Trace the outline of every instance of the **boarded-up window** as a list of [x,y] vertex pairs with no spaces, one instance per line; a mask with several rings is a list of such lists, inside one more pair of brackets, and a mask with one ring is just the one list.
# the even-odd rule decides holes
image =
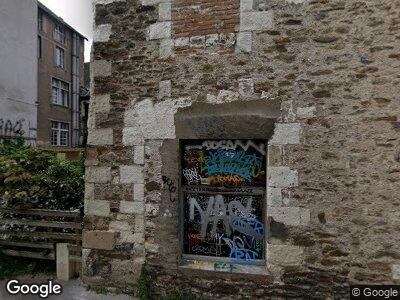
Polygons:
[[265,141],[261,140],[184,140],[181,145],[182,161],[182,173],[181,177],[184,221],[183,232],[183,252],[186,257],[197,256],[220,258],[239,263],[255,263],[259,260],[264,259],[264,245],[265,235],[264,212],[266,177],[266,170]]

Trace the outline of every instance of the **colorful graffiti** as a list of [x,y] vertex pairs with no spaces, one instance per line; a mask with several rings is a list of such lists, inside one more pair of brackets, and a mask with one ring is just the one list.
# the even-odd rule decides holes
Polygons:
[[[183,143],[182,171],[184,220],[184,253],[192,255],[222,257],[228,258],[229,261],[250,264],[264,258],[264,239],[265,235],[263,202],[265,189],[265,142],[258,140],[208,140],[204,141],[190,140]],[[216,264],[214,269],[233,272],[227,263]],[[261,189],[262,193],[255,193]]]
[[260,140],[229,140],[205,141],[192,140],[185,141],[182,165],[183,184],[188,185],[228,186],[265,186],[265,143]]
[[248,261],[256,259],[262,259],[265,230],[263,223],[262,196],[210,195],[199,195],[187,194],[184,199],[185,221],[184,232],[185,230],[185,253],[190,254],[221,257],[228,257],[234,259],[239,259]]

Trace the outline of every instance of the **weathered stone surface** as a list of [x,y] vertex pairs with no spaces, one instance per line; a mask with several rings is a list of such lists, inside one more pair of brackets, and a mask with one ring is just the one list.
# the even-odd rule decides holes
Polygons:
[[158,98],[160,99],[167,98],[171,97],[171,81],[169,80],[165,80],[167,81],[160,81],[159,86],[159,91]]
[[167,39],[162,39],[160,43],[160,47],[159,54],[160,58],[167,58],[174,55],[173,50],[174,42],[172,39],[166,38]]
[[144,146],[135,146],[134,149],[134,163],[138,165],[143,165],[144,163]]
[[103,145],[112,145],[113,143],[113,129],[111,128],[105,128],[103,129],[91,129],[90,133],[88,135],[88,145],[98,146]]
[[90,167],[86,168],[85,178],[86,182],[91,183],[106,183],[110,181],[111,179],[111,168],[109,167],[101,167],[94,166]]
[[94,113],[100,113],[105,112],[105,113],[110,111],[110,96],[109,94],[105,94],[103,95],[97,95],[91,99],[91,111]]
[[108,24],[103,24],[101,25],[95,26],[93,34],[93,41],[96,42],[107,42],[110,38],[112,30],[112,25]]
[[240,31],[251,31],[266,30],[273,29],[274,26],[273,21],[273,15],[272,11],[266,11],[258,12],[260,11],[256,11],[252,12],[241,12],[240,17]]
[[272,139],[268,142],[272,145],[300,144],[300,134],[301,128],[300,124],[296,123],[277,123],[275,126],[275,130]]
[[278,265],[284,266],[288,266],[299,265],[303,263],[304,257],[304,252],[303,248],[297,246],[283,245],[275,245],[267,244],[267,259],[268,263]]
[[309,224],[310,220],[310,210],[298,207],[282,207],[268,206],[267,215],[273,217],[275,221],[283,223],[287,225],[298,226],[304,226]]
[[167,2],[167,3],[171,1],[172,0],[140,0],[142,5],[146,6],[155,5],[161,3]]
[[[348,284],[356,283],[385,284],[398,283],[398,254],[399,202],[392,192],[400,189],[398,177],[399,147],[399,108],[394,95],[400,94],[398,81],[400,49],[396,37],[400,7],[390,0],[372,1],[233,0],[212,3],[206,0],[182,1],[138,0],[125,3],[119,2],[96,6],[96,25],[105,24],[110,30],[94,44],[94,60],[112,62],[112,76],[95,76],[92,81],[92,96],[109,95],[102,105],[92,105],[88,124],[89,130],[112,128],[112,135],[96,143],[87,157],[87,166],[112,167],[113,179],[105,183],[89,182],[86,200],[110,201],[110,216],[85,216],[85,228],[92,230],[118,230],[120,235],[113,250],[84,251],[84,279],[86,283],[101,282],[105,285],[136,290],[140,266],[146,266],[152,285],[151,298],[163,298],[174,289],[192,291],[196,296],[211,299],[249,298],[254,299],[308,299],[311,295],[323,299],[348,299]],[[181,249],[179,237],[181,220],[179,139],[256,138],[268,141],[267,190],[264,199],[266,223],[266,274],[254,275],[255,265],[244,265],[242,274],[216,272],[211,262],[201,271],[181,268]],[[129,172],[123,176],[128,183],[120,183],[119,166],[142,165],[144,191],[133,183]],[[160,81],[171,81],[171,94],[159,97]],[[138,266],[135,276],[122,270],[129,260]],[[155,40],[149,40],[150,26],[161,22],[171,22],[170,30],[159,25],[152,26]],[[246,84],[240,79],[253,79],[254,91]],[[168,6],[159,3],[171,3],[171,19],[168,20]],[[379,45],[371,45],[379,37]]]
[[109,250],[113,250],[115,245],[116,239],[118,235],[118,233],[110,231],[98,231],[100,230],[92,231],[88,231],[84,230],[82,239],[84,248],[94,249]]
[[121,213],[132,214],[142,214],[144,211],[144,204],[143,202],[131,201],[121,201],[120,204],[120,211]]
[[134,199],[132,200],[142,202],[144,201],[144,184],[134,184],[134,193],[133,191]]
[[158,22],[150,25],[149,30],[149,38],[150,40],[161,39],[167,39],[171,37],[171,22],[169,21],[165,21],[163,22]]
[[133,165],[129,166],[123,165],[121,166],[120,167],[120,182],[123,183],[143,183],[143,167],[139,165]]
[[110,212],[110,203],[109,201],[99,200],[87,200],[84,205],[84,209],[85,215],[92,216],[102,216],[106,217],[109,216]]
[[268,178],[268,179],[267,183],[269,187],[277,188],[294,187],[298,185],[298,174],[296,170],[292,170],[288,167],[269,167]]
[[170,21],[171,19],[171,3],[168,2],[164,2],[159,4],[159,20],[162,21]]
[[253,10],[253,3],[254,5],[253,1],[255,0],[240,0],[240,11],[242,12],[246,11],[250,11]]
[[243,31],[238,33],[236,45],[236,51],[240,53],[241,52],[251,52],[251,46],[253,42],[253,33],[250,31]]
[[104,60],[94,60],[91,64],[91,74],[93,77],[100,76],[110,76],[111,74],[111,62]]
[[396,280],[400,280],[400,266],[399,264],[395,264],[393,265],[392,266],[392,278]]

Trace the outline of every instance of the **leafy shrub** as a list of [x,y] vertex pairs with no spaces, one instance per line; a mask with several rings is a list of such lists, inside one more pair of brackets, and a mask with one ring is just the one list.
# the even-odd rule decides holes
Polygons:
[[70,161],[63,159],[56,158],[52,152],[25,146],[19,142],[8,142],[0,147],[0,206],[19,208],[34,208],[57,209],[76,209],[82,207],[83,203],[84,189],[84,168],[83,157],[76,161]]

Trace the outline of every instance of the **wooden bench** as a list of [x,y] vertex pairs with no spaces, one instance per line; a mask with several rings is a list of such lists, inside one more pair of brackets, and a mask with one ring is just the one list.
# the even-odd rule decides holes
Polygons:
[[23,257],[37,259],[55,260],[57,268],[57,277],[62,280],[67,280],[73,277],[79,273],[81,262],[81,256],[82,224],[81,213],[79,210],[71,211],[66,211],[39,209],[23,209],[0,208],[0,248],[3,253],[10,256]]

